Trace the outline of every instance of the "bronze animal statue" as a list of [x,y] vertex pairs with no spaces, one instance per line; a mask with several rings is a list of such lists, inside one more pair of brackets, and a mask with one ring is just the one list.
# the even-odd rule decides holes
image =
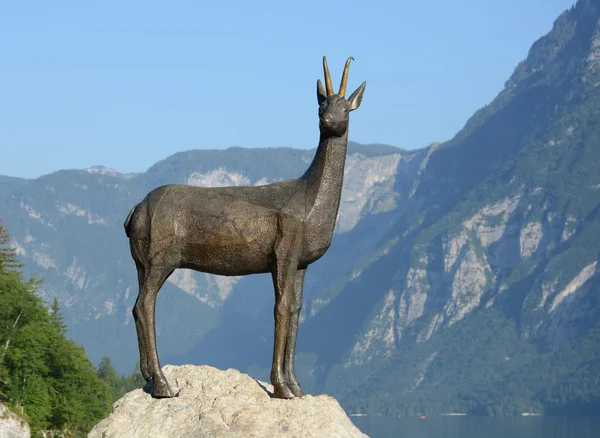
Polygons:
[[161,370],[156,344],[155,325],[155,305],[158,292],[168,277],[179,267],[228,277],[271,272],[275,291],[275,329],[273,359],[270,380],[274,387],[274,397],[291,398],[304,395],[295,374],[294,361],[299,316],[302,304],[303,284],[307,267],[324,255],[331,243],[340,202],[348,140],[349,113],[360,106],[366,85],[366,81],[346,100],[345,95],[351,57],[346,61],[339,92],[334,93],[325,56],[323,62],[326,88],[317,80],[317,96],[319,105],[320,139],[316,154],[309,168],[300,178],[266,185],[206,188],[181,185],[167,185],[156,188],[131,210],[124,224],[126,234],[130,240],[130,250],[138,271],[139,293],[133,311],[139,343],[141,372],[146,380],[152,380],[154,397],[163,398],[175,396]]

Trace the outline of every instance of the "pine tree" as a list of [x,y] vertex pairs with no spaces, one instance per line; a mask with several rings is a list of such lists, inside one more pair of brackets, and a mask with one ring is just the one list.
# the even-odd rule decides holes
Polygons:
[[17,272],[21,270],[23,266],[18,260],[17,255],[17,250],[10,245],[10,237],[5,227],[2,219],[0,219],[0,272],[8,273],[9,272]]
[[98,367],[97,373],[98,377],[104,381],[109,386],[111,394],[112,400],[115,401],[119,399],[125,392],[123,383],[124,377],[118,374],[109,358],[105,356],[100,363]]
[[132,390],[144,387],[146,382],[141,373],[138,361],[135,366],[131,375],[119,375],[113,366],[110,358],[105,356],[98,366],[97,375],[101,379],[109,386],[113,402],[119,399],[124,395]]
[[50,319],[52,324],[60,335],[65,335],[67,327],[65,323],[64,324],[64,319],[60,311],[58,300],[56,297],[54,297],[51,308]]
[[123,381],[124,393],[130,392],[135,389],[145,387],[146,381],[142,375],[140,368],[140,364],[138,360],[134,367],[132,374],[123,377]]

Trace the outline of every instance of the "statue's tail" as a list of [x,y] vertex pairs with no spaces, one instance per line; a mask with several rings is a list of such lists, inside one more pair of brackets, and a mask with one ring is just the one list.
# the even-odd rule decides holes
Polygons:
[[125,232],[128,238],[130,237],[130,224],[134,213],[139,205],[138,203],[137,205],[132,208],[126,219],[124,223]]

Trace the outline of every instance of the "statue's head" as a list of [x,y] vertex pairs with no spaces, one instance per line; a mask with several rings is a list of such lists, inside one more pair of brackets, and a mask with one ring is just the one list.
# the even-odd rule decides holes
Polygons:
[[342,136],[348,131],[349,115],[350,111],[357,109],[361,103],[366,85],[365,81],[352,93],[348,99],[345,98],[347,80],[350,63],[353,59],[352,57],[348,58],[345,65],[340,86],[339,92],[334,94],[326,58],[327,57],[323,57],[323,65],[326,85],[325,89],[319,79],[317,83],[317,93],[319,108],[320,129],[321,133],[330,136]]

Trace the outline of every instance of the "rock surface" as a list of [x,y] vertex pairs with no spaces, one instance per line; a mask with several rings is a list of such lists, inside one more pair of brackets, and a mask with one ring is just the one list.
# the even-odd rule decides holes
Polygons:
[[0,438],[30,438],[30,427],[26,422],[10,411],[5,406],[0,403]]
[[336,400],[328,395],[313,396],[309,395],[300,398],[285,400],[271,398],[272,386],[233,369],[223,371],[207,366],[176,366],[166,365],[163,371],[177,397],[169,399],[155,399],[143,389],[131,391],[115,403],[112,414],[95,426],[87,437],[92,438],[129,437],[190,437],[266,437],[366,437],[354,425]]

